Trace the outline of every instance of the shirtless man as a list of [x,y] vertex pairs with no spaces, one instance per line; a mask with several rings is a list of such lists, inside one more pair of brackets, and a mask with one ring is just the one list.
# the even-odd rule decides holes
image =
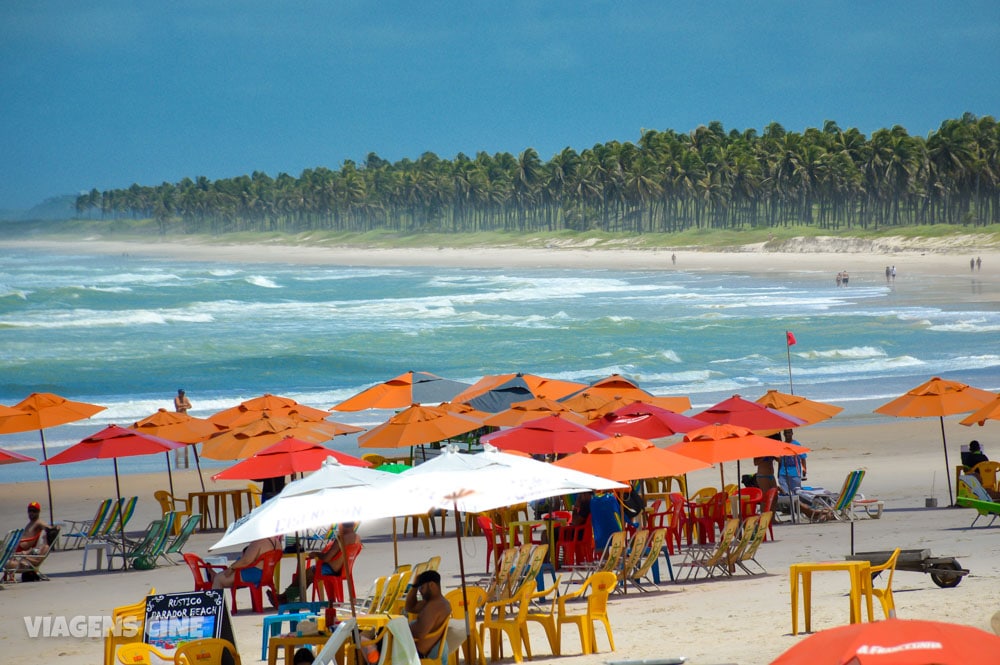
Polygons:
[[179,389],[177,395],[174,399],[175,411],[179,413],[186,413],[192,406],[183,389]]
[[46,532],[47,524],[42,521],[40,517],[41,505],[37,502],[30,502],[27,507],[28,521],[15,552],[28,552],[34,550],[35,554],[47,552]]
[[[433,570],[429,570],[422,573],[415,579],[406,596],[405,603],[405,611],[410,614],[417,614],[416,618],[408,624],[420,658],[429,658],[431,652],[440,641],[440,637],[434,637],[444,623],[450,620],[452,610],[450,604],[441,593],[439,572]],[[421,599],[417,599],[418,592]]]
[[[308,558],[323,561],[323,575],[338,575],[344,566],[344,558],[341,543],[345,549],[349,545],[362,542],[356,531],[356,523],[345,522],[338,525],[338,537],[322,550],[318,552],[310,552]],[[282,593],[275,595],[269,590],[267,590],[269,601],[276,607],[291,602],[297,602],[299,593],[298,579],[297,574],[292,577],[291,583]],[[307,588],[313,583],[314,567],[310,564],[306,571],[306,580],[305,587]]]
[[279,537],[261,539],[251,542],[243,551],[242,556],[223,571],[218,573],[212,579],[212,589],[220,589],[233,587],[237,568],[243,568],[241,575],[243,580],[258,584],[262,578],[262,568],[260,564],[255,567],[249,567],[262,555],[272,550],[281,550],[283,538]]

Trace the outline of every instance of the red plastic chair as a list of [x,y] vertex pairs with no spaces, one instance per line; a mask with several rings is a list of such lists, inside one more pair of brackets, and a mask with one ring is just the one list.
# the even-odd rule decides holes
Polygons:
[[725,523],[729,496],[727,492],[718,492],[707,502],[698,506],[698,513],[692,517],[692,521],[697,525],[699,543],[715,543],[715,532],[717,528],[721,531]]
[[686,536],[689,547],[693,537],[693,524],[686,510],[687,503],[681,493],[669,493],[668,498],[670,505],[666,514],[668,519],[664,525],[662,521],[651,528],[666,528],[666,543],[669,555],[682,550],[682,535]]
[[577,540],[576,559],[577,563],[585,563],[594,561],[600,556],[601,552],[597,552],[594,538],[594,534],[591,516],[589,514],[584,524],[580,527],[581,533],[581,537]]
[[195,587],[194,591],[203,591],[212,589],[212,577],[215,572],[225,570],[226,566],[217,566],[209,564],[198,556],[192,553],[184,553],[183,558],[191,571],[194,578]]
[[[275,567],[280,561],[283,554],[282,550],[270,550],[262,555],[248,566],[244,568],[236,568],[234,582],[231,589],[232,609],[233,614],[237,613],[236,593],[239,588],[246,588],[250,591],[252,604],[252,612],[257,613],[263,613],[263,588],[268,587],[275,593],[274,573]],[[242,574],[245,568],[256,567],[258,563],[262,563],[262,572],[260,584],[256,584],[243,579]]]
[[[760,506],[760,513],[763,514],[767,512],[772,511],[778,494],[778,487],[773,487],[764,492]],[[765,540],[774,540],[773,529],[773,518],[768,525],[768,534],[765,534]]]
[[507,547],[505,535],[502,529],[497,525],[488,517],[484,515],[476,517],[476,521],[482,531],[486,540],[487,548],[486,573],[490,572],[489,571],[491,559],[494,563],[494,569],[498,563],[500,557]]
[[758,509],[762,502],[763,498],[763,490],[753,487],[746,487],[739,490],[741,517],[744,520],[751,516],[758,514]]
[[351,599],[356,599],[353,577],[353,566],[355,561],[363,548],[362,543],[353,543],[345,546],[345,564],[341,568],[340,573],[329,575],[323,574],[323,562],[317,558],[314,562],[312,601],[323,600],[325,594],[325,600],[343,603],[343,583],[347,580]]

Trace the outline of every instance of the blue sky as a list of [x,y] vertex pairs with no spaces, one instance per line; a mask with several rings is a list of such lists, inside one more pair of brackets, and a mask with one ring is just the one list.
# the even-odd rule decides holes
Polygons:
[[545,161],[566,146],[579,150],[610,140],[635,141],[643,128],[687,131],[717,119],[728,129],[762,128],[773,121],[797,132],[830,119],[866,132],[898,124],[921,136],[964,112],[1000,116],[1000,2],[854,2],[788,1],[745,2],[592,1],[480,2],[305,0],[170,0],[35,0],[0,4],[0,208],[26,208],[50,196],[205,176],[214,179],[262,171],[274,176],[320,166],[338,168],[346,158],[361,162],[371,150],[392,161],[430,151],[444,158],[481,151],[515,153],[533,146]]

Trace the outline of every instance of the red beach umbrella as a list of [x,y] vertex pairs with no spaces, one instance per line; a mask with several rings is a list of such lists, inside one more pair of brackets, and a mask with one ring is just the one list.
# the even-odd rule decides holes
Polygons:
[[36,459],[16,452],[3,449],[0,449],[0,465],[16,463],[37,461]]
[[884,621],[850,624],[821,631],[804,639],[774,660],[771,665],[798,665],[804,663],[815,665],[965,665],[972,663],[996,662],[996,654],[1000,652],[1000,637],[970,626],[931,621],[890,618]]
[[[86,438],[41,463],[45,466],[77,462],[94,459],[112,459],[114,464],[116,492],[119,503],[121,498],[117,459],[123,457],[147,455],[161,453],[168,454],[170,450],[182,448],[184,444],[123,428],[116,425],[112,425]],[[121,535],[124,543],[124,525],[120,522]],[[171,494],[173,494],[172,478],[170,479]]]
[[[53,427],[91,417],[107,407],[81,402],[72,401],[52,393],[33,393],[12,407],[24,413],[0,419],[0,434],[15,433],[34,430],[38,430],[40,435],[43,455],[43,461],[48,459],[44,430]],[[45,471],[49,504],[50,522],[54,522],[50,473],[46,466]]]
[[511,428],[490,433],[480,438],[480,442],[492,445],[507,452],[514,451],[531,454],[563,454],[579,452],[586,443],[604,438],[606,435],[565,418],[559,412],[554,414],[526,422]]
[[727,399],[693,416],[693,418],[709,424],[731,424],[747,428],[755,431],[788,429],[805,425],[804,419],[782,413],[776,410],[745,399],[737,395]]
[[783,442],[754,434],[750,429],[735,425],[722,424],[707,426],[688,432],[679,443],[668,446],[667,450],[700,459],[711,464],[720,464],[720,476],[723,488],[725,486],[722,463],[728,461],[738,461],[744,458],[793,455],[810,452],[808,448]]
[[212,476],[212,480],[242,480],[290,475],[318,470],[328,457],[334,457],[342,466],[372,467],[369,462],[325,447],[319,444],[290,437],[286,437],[277,443],[230,467]]
[[590,423],[590,427],[609,436],[623,434],[649,439],[659,438],[690,431],[704,426],[704,422],[652,405],[639,401],[620,407]]

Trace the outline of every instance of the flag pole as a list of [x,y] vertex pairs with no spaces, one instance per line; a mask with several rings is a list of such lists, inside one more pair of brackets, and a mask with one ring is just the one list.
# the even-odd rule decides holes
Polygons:
[[796,341],[792,332],[786,330],[786,351],[788,368],[789,384],[789,390],[790,394],[794,394],[791,365],[790,356],[790,346],[796,343]]

